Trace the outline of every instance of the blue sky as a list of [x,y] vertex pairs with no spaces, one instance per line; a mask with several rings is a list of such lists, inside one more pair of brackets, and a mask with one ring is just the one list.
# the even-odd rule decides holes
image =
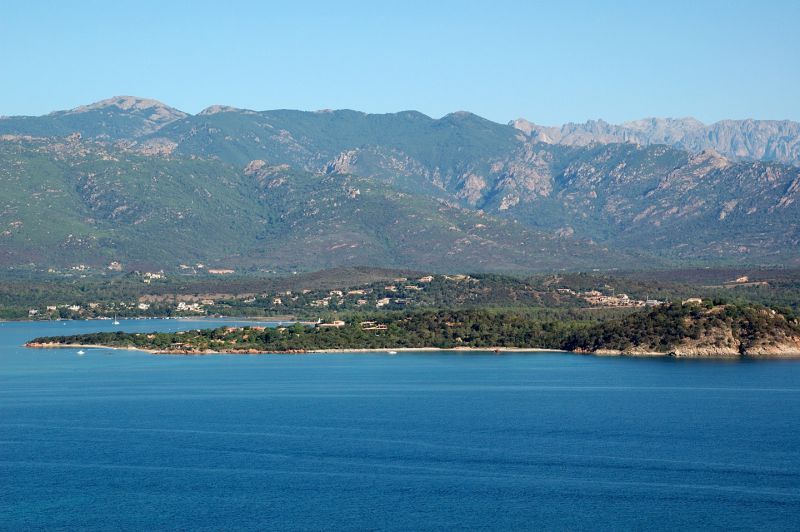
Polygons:
[[415,109],[435,117],[466,109],[501,123],[522,116],[543,125],[600,118],[615,122],[650,116],[694,116],[706,122],[727,118],[800,119],[800,1],[545,2],[492,0],[484,2],[415,1],[379,2],[248,2],[232,0],[213,2],[90,1],[50,2],[3,0],[0,4],[0,115],[41,114],[123,94],[154,98],[194,114],[212,103],[257,109],[292,108],[300,109],[351,108],[374,113]]

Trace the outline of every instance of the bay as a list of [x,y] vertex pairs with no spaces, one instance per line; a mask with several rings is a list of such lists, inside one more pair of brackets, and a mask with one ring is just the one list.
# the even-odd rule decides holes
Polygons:
[[[90,349],[81,357],[72,349],[37,350],[20,347],[32,337],[113,329],[110,321],[0,323],[0,529],[290,529],[483,530],[648,528],[653,529],[800,529],[800,361],[717,361],[594,357],[559,353],[437,353],[216,356],[155,356],[137,351]],[[208,321],[124,320],[118,329],[129,331],[179,330],[219,325]]]

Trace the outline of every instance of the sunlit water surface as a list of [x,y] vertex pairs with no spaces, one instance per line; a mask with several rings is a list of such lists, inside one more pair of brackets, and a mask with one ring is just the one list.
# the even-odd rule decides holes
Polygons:
[[[436,353],[226,356],[155,356],[139,352],[98,349],[79,356],[76,349],[32,350],[20,346],[35,336],[114,329],[110,322],[0,323],[0,529],[60,528],[137,529],[492,529],[745,528],[800,529],[800,361],[730,362],[589,357],[563,354]],[[125,321],[117,328],[128,331],[176,330],[211,326],[208,322]]]

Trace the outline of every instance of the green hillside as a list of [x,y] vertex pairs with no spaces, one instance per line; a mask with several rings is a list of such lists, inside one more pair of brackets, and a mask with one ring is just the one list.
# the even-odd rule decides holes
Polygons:
[[129,268],[176,269],[182,263],[207,262],[229,268],[263,267],[284,271],[364,264],[437,270],[473,268],[491,270],[551,269],[561,267],[561,257],[573,256],[575,267],[614,264],[618,257],[586,241],[557,237],[422,195],[397,191],[378,181],[357,176],[314,174],[280,166],[247,171],[219,161],[194,157],[148,156],[88,141],[39,141],[0,142],[0,182],[10,193],[4,198],[0,221],[4,265],[69,266],[80,264],[102,266],[118,260]]
[[184,263],[205,262],[236,269],[313,270],[334,266],[359,265],[446,270],[529,271],[553,269],[612,268],[689,265],[800,265],[800,166],[728,159],[712,151],[692,153],[659,144],[597,143],[574,145],[541,142],[517,129],[459,111],[437,120],[413,111],[374,115],[348,110],[309,112],[282,110],[260,112],[214,106],[193,117],[152,100],[120,97],[40,117],[0,118],[0,265],[30,268],[123,262],[128,267],[173,269]]

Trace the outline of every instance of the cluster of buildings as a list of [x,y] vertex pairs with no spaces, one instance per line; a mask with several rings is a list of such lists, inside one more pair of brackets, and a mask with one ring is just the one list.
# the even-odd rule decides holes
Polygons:
[[[340,303],[347,298],[354,298],[356,306],[367,306],[371,301],[366,297],[378,292],[382,297],[375,298],[374,303],[375,308],[383,308],[393,303],[404,304],[406,300],[401,297],[392,297],[385,294],[399,294],[403,292],[415,292],[425,290],[423,285],[433,281],[433,276],[424,276],[414,281],[407,278],[397,278],[392,280],[393,284],[388,284],[382,287],[374,288],[365,288],[346,290],[330,290],[325,296],[312,300],[309,305],[316,308],[325,308],[334,303]],[[272,299],[273,305],[283,305],[282,294],[277,294]],[[302,290],[303,295],[310,293],[310,290]],[[298,297],[291,297],[292,301],[296,301]],[[290,296],[292,292],[286,292],[285,295]]]
[[359,324],[362,330],[367,331],[383,331],[388,329],[388,326],[385,324],[381,324],[374,321],[364,321]]
[[154,280],[161,280],[167,278],[162,270],[158,272],[145,272],[141,274],[142,279],[145,284],[150,284]]
[[[240,303],[271,305],[275,311],[282,307],[287,312],[309,307],[321,309],[329,307],[338,308],[342,305],[379,309],[386,308],[396,308],[407,304],[414,299],[414,293],[421,293],[426,289],[426,285],[434,281],[434,276],[427,275],[414,279],[400,277],[390,280],[391,284],[375,283],[356,288],[319,291],[309,289],[280,291],[267,293],[222,296],[220,303],[203,295],[187,296],[143,296],[137,301],[127,302],[112,302],[68,305],[48,306],[46,311],[41,308],[29,310],[29,317],[46,316],[53,318],[52,313],[57,313],[64,317],[69,317],[68,313],[76,313],[83,317],[96,317],[116,313],[131,314],[131,310],[149,314],[171,313],[202,314],[208,312],[208,307],[235,304],[232,300],[236,299]],[[147,284],[167,278],[164,271],[145,271],[136,273],[142,281]],[[456,281],[469,278],[467,276],[451,276],[447,278]],[[218,270],[218,274],[223,275],[232,274],[234,270]],[[335,322],[324,326],[339,326]],[[113,263],[108,267],[116,266],[120,263]],[[201,263],[193,267],[204,267]],[[366,330],[383,330],[379,328]]]
[[648,298],[644,300],[632,299],[625,293],[608,295],[596,290],[592,290],[581,292],[577,292],[568,288],[561,288],[556,290],[560,293],[572,295],[580,298],[584,300],[592,306],[611,307],[651,307],[665,305],[664,301]]
[[[375,321],[363,321],[358,324],[362,331],[384,331],[388,329],[388,325],[379,323]],[[341,320],[333,320],[330,322],[323,322],[320,320],[315,326],[319,328],[340,328],[346,325],[345,321]]]
[[[47,305],[43,308],[32,308],[28,310],[28,317],[45,316],[52,318],[53,314],[64,315],[64,313],[76,313],[80,314],[87,313],[91,316],[91,311],[105,311],[100,303],[96,303],[92,302],[85,306],[74,304]],[[125,304],[120,304],[120,307],[125,308],[129,308],[129,305]]]
[[[147,301],[133,302],[125,302],[105,303],[93,302],[86,304],[71,304],[47,305],[43,308],[32,308],[28,310],[28,316],[32,318],[41,316],[50,318],[57,317],[72,317],[76,314],[85,317],[95,317],[122,312],[127,314],[130,309],[145,313],[151,309],[152,303]],[[175,310],[179,312],[204,313],[205,307],[215,304],[212,299],[203,299],[199,301],[180,301],[175,304]]]

